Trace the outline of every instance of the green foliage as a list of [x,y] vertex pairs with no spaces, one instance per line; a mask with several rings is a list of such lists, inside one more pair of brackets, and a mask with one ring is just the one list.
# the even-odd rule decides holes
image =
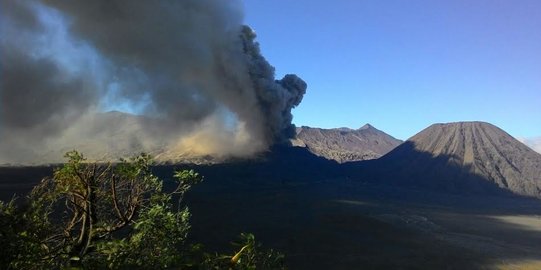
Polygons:
[[244,270],[267,269],[286,269],[283,264],[284,257],[285,256],[273,250],[263,250],[260,243],[256,242],[254,234],[245,233],[240,234],[240,240],[234,244],[238,249],[233,256],[221,255],[217,254],[211,255],[206,254],[205,258],[202,264],[202,269],[229,269]]
[[[0,202],[0,269],[169,269],[173,268],[188,269],[282,269],[283,255],[272,251],[263,251],[252,234],[242,234],[235,255],[208,254],[203,251],[201,245],[189,245],[186,240],[190,227],[190,211],[182,202],[185,194],[192,186],[202,181],[202,177],[192,170],[175,171],[176,188],[171,192],[164,192],[162,181],[151,172],[152,158],[148,155],[142,154],[114,165],[89,163],[82,154],[73,151],[66,154],[67,163],[54,171],[53,177],[44,179],[36,186],[23,204],[17,208],[14,199],[8,203]],[[172,199],[177,200],[176,207]]]

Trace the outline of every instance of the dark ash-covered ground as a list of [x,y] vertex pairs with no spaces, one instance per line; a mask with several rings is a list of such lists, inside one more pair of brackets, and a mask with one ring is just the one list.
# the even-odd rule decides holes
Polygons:
[[[191,239],[203,243],[210,249],[232,252],[229,244],[241,232],[253,232],[264,245],[281,251],[287,255],[287,264],[290,269],[539,269],[541,265],[541,204],[540,200],[505,194],[478,193],[464,194],[437,190],[396,187],[365,181],[360,170],[351,164],[346,166],[315,157],[301,148],[277,149],[262,159],[253,161],[240,161],[227,164],[199,166],[158,166],[154,171],[168,182],[174,169],[194,168],[205,176],[205,180],[190,191],[187,201],[193,215]],[[1,198],[7,200],[16,192],[23,195],[42,177],[50,174],[53,168],[0,168]]]

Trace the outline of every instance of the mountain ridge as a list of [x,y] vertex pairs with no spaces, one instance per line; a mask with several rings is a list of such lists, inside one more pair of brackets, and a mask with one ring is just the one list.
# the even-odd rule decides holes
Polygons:
[[297,128],[297,138],[291,141],[294,146],[306,147],[309,151],[318,156],[324,157],[330,160],[334,160],[340,163],[375,159],[381,157],[403,142],[375,128],[370,124],[366,124],[358,129],[342,128],[327,129],[302,126]]

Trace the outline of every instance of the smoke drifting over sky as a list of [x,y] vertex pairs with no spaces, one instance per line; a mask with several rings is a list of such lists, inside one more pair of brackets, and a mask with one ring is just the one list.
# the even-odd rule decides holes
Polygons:
[[541,137],[534,137],[532,138],[518,138],[518,140],[525,144],[537,152],[541,154]]
[[[62,151],[78,148],[97,159],[107,159],[142,151],[152,152],[162,159],[175,159],[180,155],[202,154],[244,156],[263,150],[272,144],[286,142],[294,133],[291,110],[300,103],[307,87],[303,80],[294,75],[286,75],[282,80],[274,80],[274,69],[261,54],[253,31],[243,24],[242,3],[238,1],[204,0],[162,1],[105,0],[87,1],[18,1],[2,0],[0,23],[1,82],[0,87],[0,163],[23,163],[60,161]],[[111,110],[118,110],[138,114],[102,113]]]

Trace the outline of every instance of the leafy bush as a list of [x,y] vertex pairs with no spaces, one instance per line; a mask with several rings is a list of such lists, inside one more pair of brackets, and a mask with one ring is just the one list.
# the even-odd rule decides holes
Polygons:
[[241,233],[239,242],[233,244],[239,249],[233,256],[215,254],[211,256],[207,254],[201,265],[203,269],[225,269],[232,268],[241,270],[264,269],[285,269],[283,262],[284,256],[281,254],[272,250],[262,250],[261,244],[256,242],[254,234],[245,233]]
[[[185,242],[190,228],[190,211],[182,202],[185,194],[194,184],[201,182],[203,178],[192,170],[175,171],[176,188],[171,192],[164,192],[162,181],[151,172],[152,158],[143,154],[116,164],[99,164],[86,162],[82,154],[74,151],[67,153],[68,163],[54,171],[53,177],[46,178],[36,186],[23,204],[17,208],[14,199],[8,203],[0,202],[0,269],[55,269],[59,268],[110,269],[130,269],[134,268],[151,269],[179,268],[202,269],[282,269],[283,255],[273,251],[263,251],[252,234],[242,234],[237,253],[231,256],[205,253],[200,245],[192,245]],[[178,199],[177,203],[173,204],[173,198]]]

